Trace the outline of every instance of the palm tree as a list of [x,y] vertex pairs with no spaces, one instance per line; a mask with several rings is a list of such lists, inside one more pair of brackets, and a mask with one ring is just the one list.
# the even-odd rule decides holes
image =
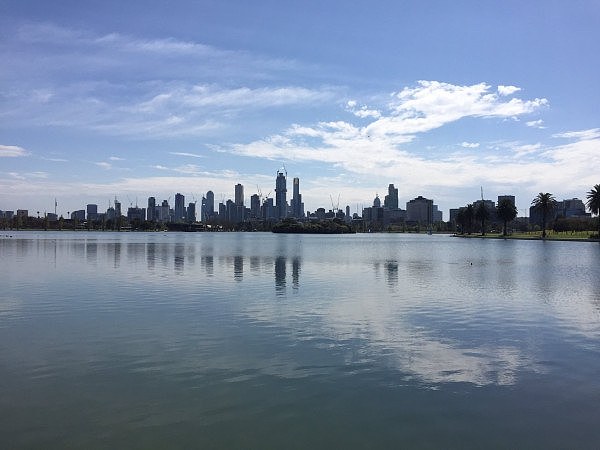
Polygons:
[[466,223],[466,213],[465,215],[466,210],[464,207],[460,207],[458,211],[456,217],[456,224],[460,226],[460,234],[464,234],[465,233]]
[[504,198],[499,203],[497,209],[497,215],[503,222],[503,236],[507,236],[507,223],[515,219],[517,215],[517,209],[515,205],[510,199]]
[[481,223],[481,231],[483,237],[485,234],[485,223],[488,218],[489,220],[490,214],[483,201],[481,201],[478,205],[476,210],[475,212],[475,216]]
[[542,217],[542,238],[546,238],[546,221],[547,215],[553,211],[556,207],[557,203],[555,199],[552,194],[548,193],[544,193],[540,192],[532,201],[532,206],[541,213]]
[[586,197],[587,199],[586,205],[590,212],[598,216],[598,233],[597,238],[600,238],[600,184],[597,184],[588,192]]
[[472,225],[474,217],[475,214],[474,209],[472,204],[468,204],[465,210],[465,219],[467,226],[468,234],[470,235],[472,231]]

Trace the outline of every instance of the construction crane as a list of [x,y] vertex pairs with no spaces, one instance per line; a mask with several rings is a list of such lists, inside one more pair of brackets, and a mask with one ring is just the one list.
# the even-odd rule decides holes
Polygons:
[[339,210],[340,194],[338,194],[337,201],[338,202],[334,204],[333,198],[331,194],[330,193],[330,197],[332,205],[332,210],[336,215]]

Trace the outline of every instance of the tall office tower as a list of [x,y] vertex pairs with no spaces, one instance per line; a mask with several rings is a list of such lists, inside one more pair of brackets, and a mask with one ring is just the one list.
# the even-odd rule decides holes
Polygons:
[[155,197],[149,197],[148,199],[147,216],[147,220],[149,221],[153,221],[155,220],[155,216],[156,202]]
[[301,218],[303,215],[302,201],[302,197],[299,191],[299,178],[295,177],[293,180],[293,187],[292,210],[292,216],[296,218]]
[[225,203],[221,202],[220,202],[218,206],[218,210],[219,218],[220,221],[226,221],[227,219],[227,209]]
[[205,197],[203,196],[201,200],[200,220],[200,221],[205,223],[208,221],[207,210],[207,201]]
[[282,219],[286,217],[287,213],[287,204],[286,195],[287,191],[286,182],[286,176],[284,172],[278,171],[276,181],[276,202],[275,206],[276,210],[276,218]]
[[184,206],[185,198],[183,194],[177,193],[175,196],[174,221],[176,222],[180,222],[185,220],[185,204]]
[[511,202],[513,206],[514,204],[515,206],[515,196],[511,195],[500,195],[498,196],[497,205],[499,205],[500,204],[502,200],[507,200]]
[[398,193],[398,189],[394,187],[394,184],[389,184],[388,191],[388,195],[385,196],[384,201],[384,206],[389,209],[398,209],[399,205]]
[[161,206],[160,220],[163,222],[169,222],[170,220],[170,208],[168,202],[168,200],[163,200]]
[[187,209],[187,221],[188,223],[192,223],[196,221],[196,204],[190,202]]
[[98,215],[97,210],[97,205],[95,204],[88,204],[86,208],[87,210],[87,220],[90,221],[97,220]]
[[243,206],[244,204],[244,192],[243,185],[242,185],[238,183],[238,184],[235,185],[235,194],[234,198],[236,207],[237,206]]
[[260,213],[260,198],[258,194],[253,194],[250,199],[250,213],[252,218],[260,218],[261,214]]
[[350,207],[348,204],[345,209],[346,218],[351,219],[350,211]]
[[121,204],[115,197],[114,206],[115,214],[115,218],[119,219],[122,215],[121,208]]
[[209,190],[206,194],[206,213],[208,217],[212,217],[215,213],[214,194],[213,192]]

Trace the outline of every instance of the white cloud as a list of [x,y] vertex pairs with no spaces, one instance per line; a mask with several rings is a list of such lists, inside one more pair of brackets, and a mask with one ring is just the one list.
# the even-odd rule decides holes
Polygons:
[[547,128],[543,125],[544,123],[542,119],[537,119],[539,120],[530,121],[526,122],[526,126],[536,128],[543,129]]
[[553,137],[558,138],[562,138],[584,140],[592,140],[600,138],[600,128],[593,128],[595,129],[590,129],[578,131],[574,131],[555,134],[554,133]]
[[106,170],[111,169],[112,165],[110,163],[106,162],[95,162],[96,165]]
[[111,157],[110,155],[109,160],[114,161],[124,161],[125,159],[120,157],[112,156]]
[[465,148],[478,148],[480,145],[480,143],[476,143],[466,142],[466,141],[461,143],[461,146]]
[[23,148],[18,146],[6,145],[0,145],[0,157],[18,157],[25,156],[29,155],[29,152]]
[[[449,178],[457,180],[453,168],[460,173],[462,165],[466,164],[465,160],[441,158],[430,161],[423,157],[410,154],[400,149],[402,144],[412,141],[415,134],[426,132],[467,117],[499,117],[520,115],[531,112],[546,104],[546,99],[524,100],[514,98],[506,102],[490,91],[490,86],[483,83],[471,86],[459,86],[433,81],[420,81],[416,87],[406,88],[392,96],[388,114],[375,119],[365,126],[358,126],[344,121],[322,122],[312,127],[294,125],[283,133],[258,141],[233,146],[230,151],[248,156],[305,161],[318,161],[332,164],[355,173],[368,174],[377,171],[382,174],[402,174],[408,167],[412,173],[418,173],[421,180],[440,180]],[[475,172],[468,179],[479,176],[481,172]],[[468,148],[475,148],[476,144],[466,143]]]
[[507,86],[499,85],[497,89],[499,94],[503,96],[506,96],[511,95],[521,90],[521,88],[514,86]]
[[189,157],[198,158],[205,158],[205,155],[195,154],[196,153],[178,152],[168,152],[172,155]]
[[63,158],[55,158],[45,157],[41,157],[42,160],[54,162],[68,162],[68,160]]

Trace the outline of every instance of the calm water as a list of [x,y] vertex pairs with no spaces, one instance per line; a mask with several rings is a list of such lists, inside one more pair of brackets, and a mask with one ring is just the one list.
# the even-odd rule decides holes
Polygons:
[[293,236],[256,233],[53,233],[1,232],[0,251],[0,448],[126,448],[274,448],[599,448],[600,437],[600,245],[587,243],[505,241],[410,235]]

